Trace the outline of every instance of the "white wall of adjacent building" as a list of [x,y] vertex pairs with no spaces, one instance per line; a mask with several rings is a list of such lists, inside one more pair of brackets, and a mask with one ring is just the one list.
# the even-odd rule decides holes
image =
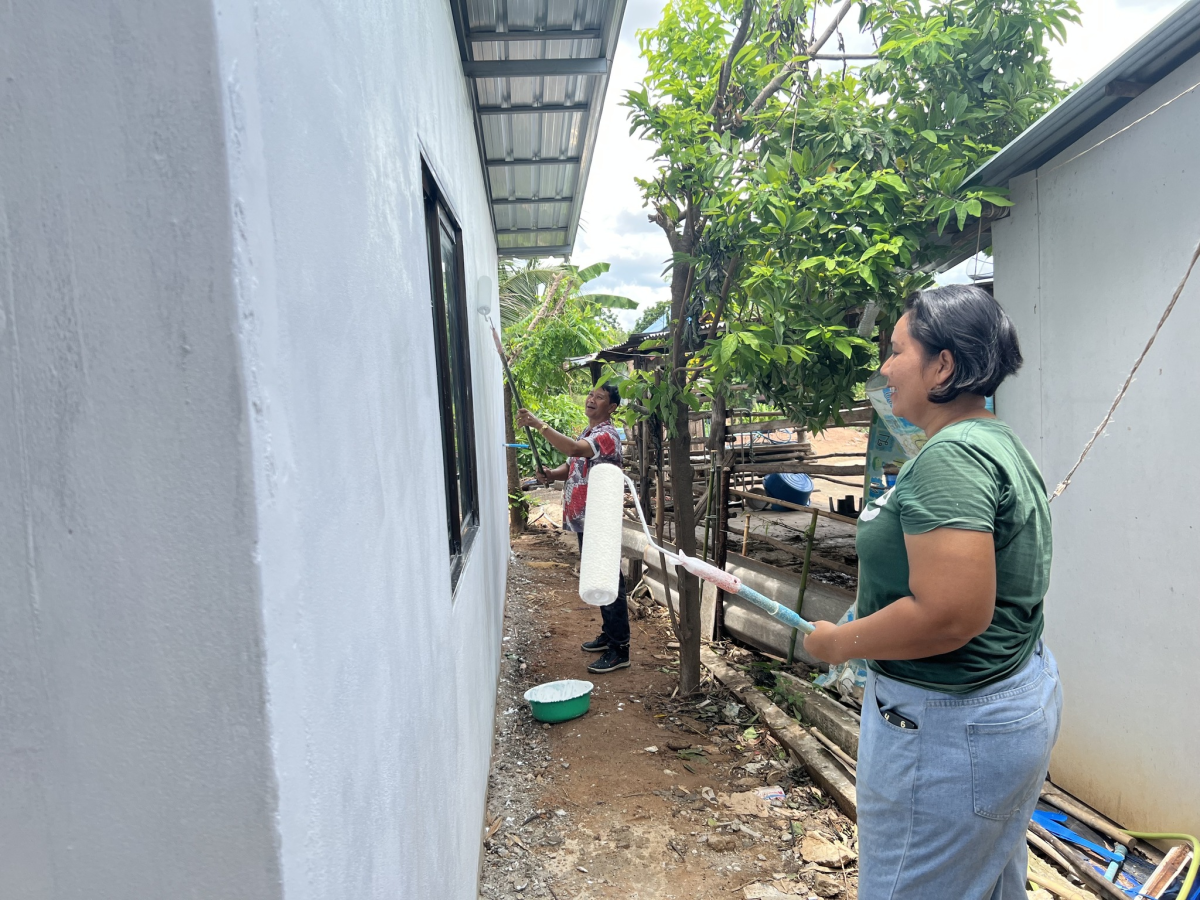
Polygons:
[[[1195,476],[1200,420],[1196,415],[1197,339],[1200,329],[1200,278],[1194,275],[1107,430],[1062,496],[1052,504],[1055,546],[1051,588],[1046,602],[1047,638],[1060,663],[1066,700],[1062,732],[1050,769],[1055,780],[1133,829],[1196,832],[1200,829],[1200,719],[1200,518],[1200,483]],[[1160,81],[1040,169],[1012,180],[1013,215],[994,224],[995,295],[1017,323],[1026,362],[1020,374],[999,390],[998,413],[1015,427],[1039,463],[1050,490],[1065,476],[1110,405],[1176,288],[1200,236],[1196,211],[1200,204],[1200,94],[1188,94],[1112,140],[1076,159],[1072,159],[1200,81],[1200,56]]]
[[[0,561],[0,884],[21,898],[475,898],[508,552],[499,369],[476,306],[494,303],[496,254],[472,119],[448,4],[252,4],[202,0],[161,7],[124,0],[92,5],[49,0],[0,8]],[[470,325],[481,526],[455,590],[451,590],[420,160],[426,159],[462,226]]]

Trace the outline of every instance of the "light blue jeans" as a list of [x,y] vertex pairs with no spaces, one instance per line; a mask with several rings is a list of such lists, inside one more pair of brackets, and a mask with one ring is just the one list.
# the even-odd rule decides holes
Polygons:
[[[857,798],[860,860],[858,897],[862,900],[1026,900],[1026,831],[1043,782],[1060,725],[1062,694],[1056,662],[1040,640],[1034,654],[1022,669],[1010,677],[969,695],[953,695],[922,689],[870,672],[865,690],[857,772]],[[918,725],[906,730],[885,720],[880,710],[889,710]]]

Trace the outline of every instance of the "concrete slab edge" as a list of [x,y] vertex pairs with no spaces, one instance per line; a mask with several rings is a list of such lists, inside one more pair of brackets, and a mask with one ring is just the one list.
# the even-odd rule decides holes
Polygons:
[[776,671],[776,684],[784,693],[797,696],[800,700],[800,718],[802,722],[813,725],[850,756],[857,759],[860,728],[860,722],[847,708],[818,688],[789,673]]

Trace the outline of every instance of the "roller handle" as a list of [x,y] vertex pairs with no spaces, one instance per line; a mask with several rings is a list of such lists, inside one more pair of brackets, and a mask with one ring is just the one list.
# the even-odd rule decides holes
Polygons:
[[725,571],[706,561],[690,557],[680,550],[677,555],[678,563],[691,573],[702,579],[711,583],[731,594],[737,594],[742,588],[742,581],[731,573]]
[[814,626],[790,609],[767,597],[747,586],[737,577],[705,561],[689,557],[681,551],[677,555],[678,562],[689,572],[713,584],[729,593],[747,600],[784,624],[808,634],[814,632]]
[[[513,398],[519,408],[525,408],[516,382],[511,371],[507,357],[504,351],[499,334],[488,313],[486,317],[493,337],[494,343],[501,360],[504,374],[512,393]],[[534,441],[532,429],[527,426],[524,429],[527,435],[529,448],[532,454],[537,472],[547,477],[546,472]]]
[[744,598],[784,624],[808,634],[815,630],[813,625],[798,614],[748,587],[736,576],[702,560],[690,557],[681,551],[669,552],[655,543],[650,533],[633,481],[626,475],[624,479],[632,494],[640,523],[650,546],[698,577],[715,585],[728,593]]
[[808,634],[815,630],[815,626],[790,609],[742,584],[737,596],[744,598],[786,625]]

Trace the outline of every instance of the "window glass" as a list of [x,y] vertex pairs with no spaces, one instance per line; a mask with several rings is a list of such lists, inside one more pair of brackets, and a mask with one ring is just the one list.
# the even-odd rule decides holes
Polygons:
[[476,518],[473,478],[474,463],[470,437],[466,428],[471,419],[467,412],[470,406],[469,385],[463,374],[466,369],[465,362],[469,349],[469,334],[460,313],[467,305],[462,300],[457,268],[457,243],[452,232],[442,223],[440,240],[441,246],[443,287],[447,314],[445,324],[452,386],[450,411],[452,439],[457,470],[456,489],[458,498],[460,535],[475,524]]
[[424,174],[427,227],[429,247],[434,334],[445,480],[447,526],[452,582],[456,583],[479,520],[478,512],[470,365],[470,339],[467,314],[468,307],[462,282],[463,265],[460,230],[444,204],[427,169]]

